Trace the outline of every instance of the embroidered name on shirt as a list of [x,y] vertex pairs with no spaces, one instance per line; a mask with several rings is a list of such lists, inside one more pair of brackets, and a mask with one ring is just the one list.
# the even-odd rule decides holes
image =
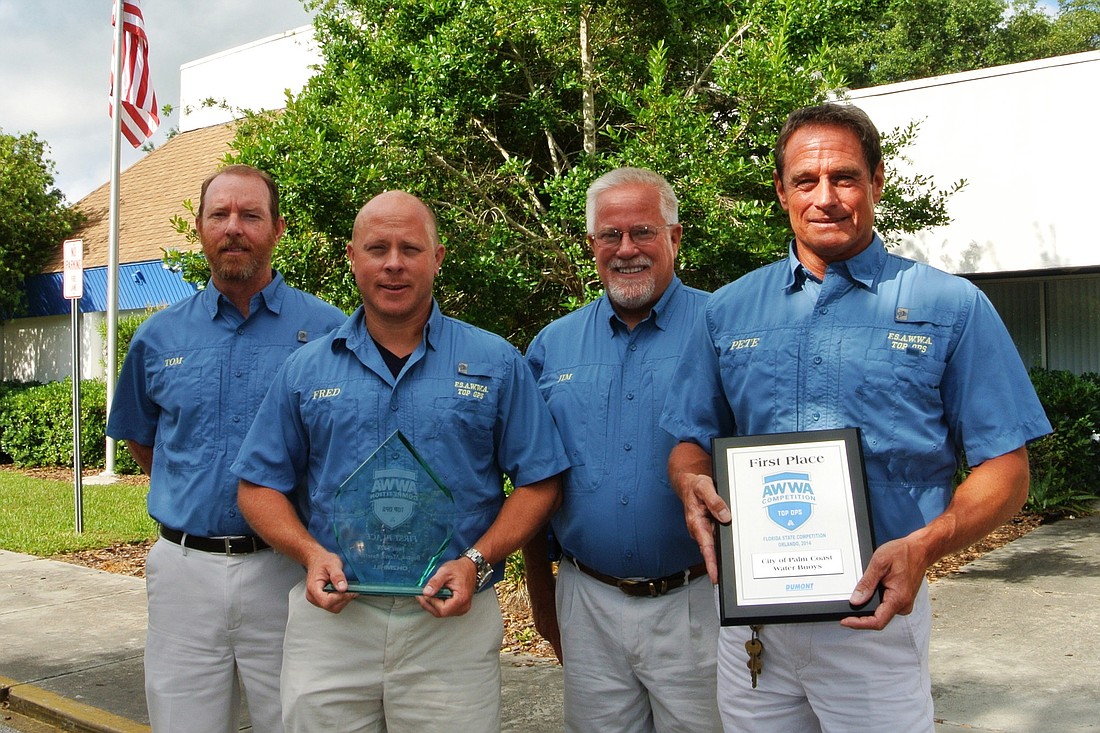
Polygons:
[[573,377],[573,373],[564,373],[558,376],[558,382],[571,381]]
[[178,356],[164,359],[164,366],[167,367],[182,365],[184,361],[184,357]]
[[341,393],[341,388],[327,388],[313,391],[311,395],[314,400],[330,398],[337,396]]
[[731,351],[757,347],[761,340],[757,337],[752,337],[754,338],[741,339],[733,341],[728,349]]
[[931,336],[920,334],[906,334],[894,332],[888,332],[888,338],[892,349],[912,352],[927,353],[929,347],[933,346],[934,342]]
[[475,399],[482,400],[489,394],[489,387],[483,384],[461,381],[455,381],[454,384],[456,390],[456,394],[461,397],[471,397]]

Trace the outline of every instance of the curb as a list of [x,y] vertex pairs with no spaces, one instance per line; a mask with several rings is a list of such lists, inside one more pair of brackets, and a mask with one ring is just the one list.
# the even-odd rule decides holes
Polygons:
[[60,730],[75,733],[151,733],[150,727],[86,704],[71,700],[58,694],[8,678],[0,677],[0,703],[6,703],[10,711],[31,719],[54,726]]

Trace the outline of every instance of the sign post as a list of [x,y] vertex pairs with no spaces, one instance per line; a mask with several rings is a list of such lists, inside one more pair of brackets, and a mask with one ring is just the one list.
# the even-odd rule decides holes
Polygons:
[[63,295],[71,304],[72,354],[72,400],[74,488],[75,510],[75,530],[78,535],[83,532],[83,513],[80,417],[80,390],[81,370],[80,366],[79,301],[83,295],[83,242],[80,238],[63,241],[64,268],[63,273]]

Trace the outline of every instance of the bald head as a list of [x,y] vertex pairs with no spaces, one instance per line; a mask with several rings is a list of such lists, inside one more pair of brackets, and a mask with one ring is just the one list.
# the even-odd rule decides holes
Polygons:
[[435,249],[440,245],[436,220],[433,212],[417,197],[404,191],[392,190],[377,195],[368,201],[360,210],[355,219],[352,235],[352,244],[364,241],[372,227],[391,225],[400,222],[407,225],[413,221],[424,227],[425,234]]

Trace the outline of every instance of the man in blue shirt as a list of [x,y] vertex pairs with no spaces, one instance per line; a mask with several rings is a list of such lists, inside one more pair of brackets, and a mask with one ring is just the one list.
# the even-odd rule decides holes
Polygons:
[[[757,689],[752,689],[746,662],[747,627],[724,626],[720,634],[718,672],[719,705],[727,731],[933,731],[933,711],[928,660],[930,610],[925,570],[939,558],[972,544],[1018,511],[1028,495],[1027,443],[1051,431],[1014,346],[989,301],[968,281],[888,253],[873,229],[874,208],[885,184],[878,131],[861,109],[830,103],[793,112],[776,144],[775,188],[795,234],[788,258],[744,276],[711,296],[681,361],[660,424],[680,441],[670,459],[671,482],[683,501],[688,524],[716,580],[713,521],[730,522],[730,510],[715,493],[709,451],[711,437],[860,427],[877,548],[850,601],[862,606],[881,585],[883,598],[874,615],[833,622],[765,625],[758,633],[764,649]],[[958,452],[964,451],[972,473],[952,491]]]
[[[391,190],[372,199],[358,213],[347,252],[363,304],[338,330],[294,354],[275,379],[232,469],[241,477],[239,499],[247,518],[266,540],[307,567],[306,579],[292,591],[284,651],[283,682],[284,718],[288,731],[344,730],[355,720],[355,730],[499,732],[501,615],[490,577],[500,578],[507,555],[530,539],[560,502],[560,474],[569,464],[553,421],[520,354],[502,338],[441,314],[431,289],[444,257],[432,211],[411,194]],[[416,598],[348,593],[349,581],[358,580],[340,553],[332,520],[337,489],[379,445],[399,429],[455,497],[456,526],[441,565]],[[501,474],[507,474],[517,488],[505,499]],[[444,586],[453,593],[448,599],[436,595]]]
[[236,499],[237,478],[228,469],[273,375],[289,353],[337,326],[344,318],[342,311],[287,285],[271,267],[271,255],[285,228],[275,184],[265,172],[237,164],[218,171],[203,183],[195,225],[212,273],[206,289],[150,317],[135,333],[120,375],[107,432],[122,441],[150,479],[149,513],[160,525],[161,538],[151,550],[146,564],[149,616],[145,656],[146,694],[153,731],[237,731],[242,682],[253,726],[256,731],[282,731],[278,675],[289,590],[303,575],[295,561],[271,551],[242,518]]
[[587,191],[587,230],[605,295],[549,325],[533,340],[526,357],[557,424],[573,465],[563,478],[563,505],[552,519],[553,534],[563,553],[555,583],[544,533],[525,549],[527,581],[537,628],[551,642],[564,666],[564,718],[567,731],[680,731],[697,733],[719,729],[715,692],[715,655],[719,625],[700,550],[683,524],[682,506],[668,483],[667,460],[675,441],[656,424],[677,361],[707,294],[683,285],[673,272],[682,232],[675,193],[664,178],[648,169],[620,168],[601,176]]

